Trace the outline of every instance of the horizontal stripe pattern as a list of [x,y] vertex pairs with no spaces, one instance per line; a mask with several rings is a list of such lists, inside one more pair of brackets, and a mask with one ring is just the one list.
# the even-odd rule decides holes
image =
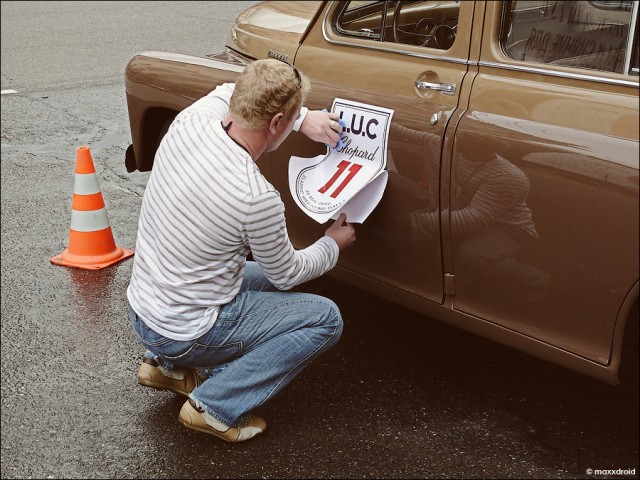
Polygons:
[[71,222],[70,229],[80,232],[91,232],[101,230],[110,227],[107,213],[105,208],[99,208],[101,209],[84,211],[80,210],[72,209]]
[[338,247],[334,240],[326,236],[304,250],[295,250],[289,241],[282,202],[279,194],[260,172],[256,164],[246,152],[227,136],[220,124],[227,114],[233,85],[225,84],[180,113],[172,124],[159,147],[144,195],[140,214],[135,258],[128,294],[130,304],[139,316],[155,331],[176,340],[192,340],[202,335],[214,324],[219,307],[231,301],[237,294],[242,282],[246,257],[250,251],[275,287],[285,290],[321,275],[334,266],[338,257]]
[[94,194],[100,192],[99,184],[96,173],[82,174],[76,173],[74,181],[74,193],[81,195],[87,195]]
[[74,193],[73,197],[72,206],[73,210],[84,211],[98,210],[105,208],[104,200],[102,194],[99,192],[94,194],[88,195],[79,195]]

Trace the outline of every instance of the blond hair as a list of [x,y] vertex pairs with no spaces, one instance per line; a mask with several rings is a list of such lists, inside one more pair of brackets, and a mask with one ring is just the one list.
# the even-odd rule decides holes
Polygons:
[[237,78],[229,109],[233,120],[245,128],[256,129],[265,128],[276,113],[283,112],[287,121],[296,118],[309,90],[310,85],[308,79],[300,74],[293,66],[281,61],[273,59],[264,59],[255,61],[246,67],[242,74]]

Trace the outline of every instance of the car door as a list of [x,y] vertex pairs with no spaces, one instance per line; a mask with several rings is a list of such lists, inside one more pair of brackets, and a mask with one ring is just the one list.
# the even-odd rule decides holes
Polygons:
[[456,290],[454,308],[606,366],[609,362],[618,315],[634,288],[637,302],[638,260],[638,2],[509,1],[488,3],[478,74],[474,80],[468,109],[459,122],[452,158],[451,221],[452,267]]
[[[390,129],[387,154],[389,178],[383,198],[371,216],[357,228],[357,245],[340,256],[339,265],[347,270],[436,302],[443,301],[443,277],[440,209],[446,192],[448,171],[443,170],[442,158],[443,142],[449,126],[454,124],[460,99],[464,97],[464,84],[469,53],[474,2],[438,1],[388,1],[330,2],[305,37],[295,57],[295,65],[310,78],[313,86],[306,105],[314,109],[330,108],[336,97],[387,108],[394,111]],[[287,205],[288,224],[292,240],[302,246],[314,241],[330,224],[319,225],[304,215],[296,206],[288,193],[285,163],[271,162],[272,176]],[[430,237],[418,239],[411,236],[411,211],[425,211],[432,217]],[[290,154],[314,156],[323,150],[306,149],[296,137],[282,149]]]

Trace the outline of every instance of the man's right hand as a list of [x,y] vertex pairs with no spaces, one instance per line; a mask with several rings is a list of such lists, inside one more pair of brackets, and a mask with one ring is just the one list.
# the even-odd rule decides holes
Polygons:
[[356,239],[355,230],[352,225],[346,222],[346,216],[343,212],[339,217],[326,231],[325,234],[335,240],[341,252],[342,251],[350,247],[354,244]]

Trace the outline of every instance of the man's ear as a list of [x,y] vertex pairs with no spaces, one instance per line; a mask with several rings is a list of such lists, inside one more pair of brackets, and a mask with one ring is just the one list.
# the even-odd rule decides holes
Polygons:
[[271,134],[275,134],[276,133],[276,129],[280,122],[283,121],[284,116],[284,112],[280,112],[273,116],[272,118],[269,126],[269,130]]

